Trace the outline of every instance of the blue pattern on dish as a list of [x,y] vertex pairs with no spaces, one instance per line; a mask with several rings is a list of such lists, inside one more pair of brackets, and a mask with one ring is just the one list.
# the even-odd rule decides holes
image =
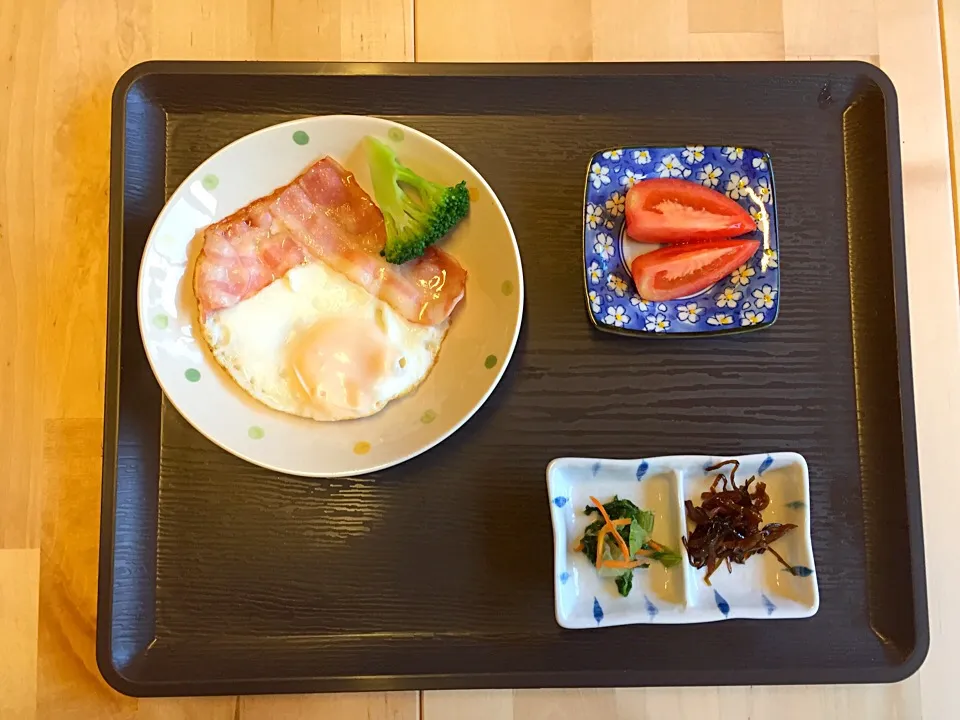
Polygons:
[[718,608],[725,618],[729,615],[730,611],[730,606],[728,602],[720,595],[718,591],[714,590],[714,597],[716,604]]
[[813,574],[813,570],[807,567],[798,565],[793,565],[791,570],[784,570],[784,572],[789,572],[793,575],[799,577],[808,577]]
[[592,467],[592,473],[595,477],[598,474],[601,467],[601,463],[599,462],[595,462]]
[[761,475],[772,466],[774,461],[772,457],[769,454],[761,463],[758,469],[758,475]]
[[644,599],[645,603],[646,611],[650,621],[653,621],[656,616],[659,612],[658,608],[652,603],[646,595],[644,595]]
[[[584,260],[589,317],[602,329],[643,335],[725,333],[767,327],[775,321],[779,307],[779,265],[776,202],[770,158],[765,152],[750,148],[711,146],[628,148],[603,151],[594,155],[588,168],[584,214]],[[753,214],[759,229],[743,237],[764,240],[763,225],[767,225],[767,242],[747,264],[714,286],[693,297],[653,304],[637,296],[624,254],[625,231],[624,206],[626,193],[634,183],[656,177],[682,178],[722,191]]]
[[786,503],[786,507],[787,507],[793,510],[799,510],[805,507],[805,503],[800,500],[797,500]]
[[559,578],[561,583],[564,584],[570,579],[570,573],[566,572],[564,572],[560,574]]
[[649,469],[649,465],[647,461],[643,459],[637,469],[636,475],[637,481],[641,481]]
[[775,604],[764,594],[761,593],[761,599],[764,606],[766,610],[768,616],[772,615],[775,612],[776,608]]
[[560,496],[553,499],[553,502],[556,507],[561,508],[565,506],[568,502],[568,498]]
[[604,615],[602,608],[597,598],[594,596],[593,611],[593,616],[596,621],[598,626],[602,622]]

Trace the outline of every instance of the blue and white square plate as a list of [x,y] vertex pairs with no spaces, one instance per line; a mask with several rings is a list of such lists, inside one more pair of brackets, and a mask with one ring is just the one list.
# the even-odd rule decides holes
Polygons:
[[[639,147],[609,149],[594,154],[588,166],[584,210],[584,268],[588,315],[597,328],[622,334],[647,336],[724,334],[758,329],[772,325],[778,314],[780,296],[777,215],[772,168],[769,154],[753,148],[711,146]],[[758,226],[756,232],[743,237],[761,240],[761,249],[746,263],[722,281],[692,297],[656,303],[646,301],[637,294],[629,268],[636,256],[657,249],[658,245],[641,243],[625,238],[625,197],[631,186],[648,178],[680,178],[720,191],[748,210]]]
[[[811,617],[819,609],[819,593],[810,533],[809,474],[805,459],[794,452],[725,457],[695,455],[626,460],[589,458],[558,458],[547,467],[547,483],[554,540],[554,572],[555,614],[558,624],[570,630],[632,624],[686,624],[738,619],[785,619]],[[689,531],[683,502],[688,499],[697,504],[717,474],[705,469],[725,459],[739,460],[738,485],[753,476],[764,483],[771,503],[763,512],[763,523],[792,523],[798,526],[772,545],[795,569],[789,573],[770,552],[754,556],[741,565],[733,564],[731,573],[723,566],[712,575],[710,586],[704,580],[705,570],[692,567],[681,540]],[[592,495],[605,504],[616,495],[654,513],[653,539],[681,553],[682,564],[668,569],[657,563],[634,571],[633,589],[627,597],[619,596],[613,579],[600,577],[592,563],[574,547],[594,517],[583,513]]]

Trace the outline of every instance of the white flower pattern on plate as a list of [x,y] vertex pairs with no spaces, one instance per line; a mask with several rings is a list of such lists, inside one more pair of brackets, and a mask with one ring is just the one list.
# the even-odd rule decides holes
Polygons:
[[742,147],[727,146],[722,148],[722,154],[731,162],[742,160],[743,158],[744,151]]
[[591,168],[591,172],[589,178],[594,188],[600,189],[602,185],[609,184],[611,180],[608,167],[602,166],[598,163],[594,163]]
[[620,179],[620,184],[624,186],[628,189],[633,187],[638,182],[646,178],[646,175],[639,173],[635,173],[628,168]]
[[606,315],[603,320],[605,324],[617,327],[623,327],[624,325],[629,323],[630,319],[626,314],[625,308],[622,306],[608,306]]
[[698,172],[698,179],[700,183],[706,187],[713,188],[717,186],[722,175],[722,170],[720,167],[716,167],[712,164],[708,163],[701,168]]
[[615,191],[606,202],[605,205],[611,216],[615,217],[623,213],[625,208],[625,196]]
[[749,183],[749,178],[736,172],[732,172],[729,177],[726,187],[726,193],[731,199],[736,200],[746,196]]
[[759,308],[772,309],[777,292],[771,285],[766,284],[759,288],[754,290],[752,294],[755,299],[756,297],[756,307]]
[[731,315],[727,313],[718,313],[706,319],[708,324],[714,326],[720,326],[720,327],[733,324],[733,319]]
[[[618,148],[598,152],[590,163],[585,211],[587,293],[589,310],[600,326],[621,329],[625,332],[643,331],[653,333],[694,333],[705,330],[732,331],[768,324],[775,314],[779,298],[778,254],[770,157],[755,150],[732,146],[725,147],[689,145],[677,147],[648,149]],[[711,292],[698,298],[665,302],[650,302],[639,295],[629,277],[629,265],[619,238],[623,230],[626,196],[635,183],[648,177],[687,178],[705,187],[724,192],[749,212],[764,240],[766,247],[734,271]]]
[[744,264],[735,270],[730,277],[730,281],[735,285],[745,285],[749,284],[751,278],[756,274],[753,268],[748,264]]
[[603,207],[588,202],[586,210],[586,221],[591,229],[595,229],[604,222],[602,216],[603,214]]
[[614,255],[613,238],[606,233],[599,233],[594,244],[594,251],[599,255],[605,259],[609,259]]
[[778,252],[769,248],[764,251],[763,257],[761,259],[761,263],[766,265],[764,269],[773,269],[778,268]]
[[724,308],[736,308],[743,295],[735,286],[728,286],[722,290],[722,292],[716,296],[716,303],[718,307]]
[[687,177],[691,174],[690,170],[684,167],[674,153],[662,158],[661,162],[656,165],[655,170],[661,178],[674,177],[672,178]]
[[599,313],[601,306],[601,299],[596,291],[591,290],[588,295],[591,309],[594,313]]
[[599,283],[603,275],[603,270],[597,262],[594,260],[588,268],[588,274],[591,284],[595,284]]
[[704,310],[696,302],[692,302],[679,306],[677,317],[680,321],[692,323],[696,323]]
[[661,313],[657,313],[659,314],[646,316],[645,330],[660,333],[665,332],[670,325],[670,321]]
[[609,274],[607,280],[607,288],[615,293],[619,297],[624,297],[628,287],[627,282],[618,276],[613,274]]
[[695,164],[701,162],[704,158],[704,146],[700,145],[695,146],[686,146],[681,154],[686,161],[691,164]]
[[758,179],[758,185],[756,193],[761,202],[765,204],[770,202],[771,196],[771,190],[768,179],[765,176]]

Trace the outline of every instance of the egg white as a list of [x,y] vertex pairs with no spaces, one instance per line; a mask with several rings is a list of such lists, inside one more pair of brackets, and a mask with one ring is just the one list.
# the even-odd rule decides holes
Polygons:
[[[412,391],[426,378],[435,362],[448,328],[448,320],[436,326],[418,325],[407,320],[382,301],[321,262],[314,262],[293,269],[253,296],[229,308],[213,313],[202,325],[203,333],[217,361],[243,390],[262,403],[276,410],[320,421],[335,421],[369,416],[383,409],[387,403]],[[322,320],[346,318],[355,328],[369,322],[372,331],[382,332],[404,360],[391,366],[387,373],[365,388],[368,398],[356,408],[335,407],[311,398],[302,388],[290,364],[290,350],[299,334]]]

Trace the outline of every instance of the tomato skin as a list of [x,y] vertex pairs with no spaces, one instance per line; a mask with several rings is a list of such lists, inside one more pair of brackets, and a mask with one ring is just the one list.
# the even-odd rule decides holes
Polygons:
[[627,192],[625,213],[627,234],[635,240],[652,243],[693,242],[736,237],[756,230],[756,224],[750,214],[736,202],[719,192],[688,180],[668,178],[656,178],[638,182]]
[[728,240],[669,245],[639,256],[632,262],[631,271],[639,296],[645,300],[654,301],[674,300],[701,292],[730,274],[754,255],[761,245],[757,240]]

